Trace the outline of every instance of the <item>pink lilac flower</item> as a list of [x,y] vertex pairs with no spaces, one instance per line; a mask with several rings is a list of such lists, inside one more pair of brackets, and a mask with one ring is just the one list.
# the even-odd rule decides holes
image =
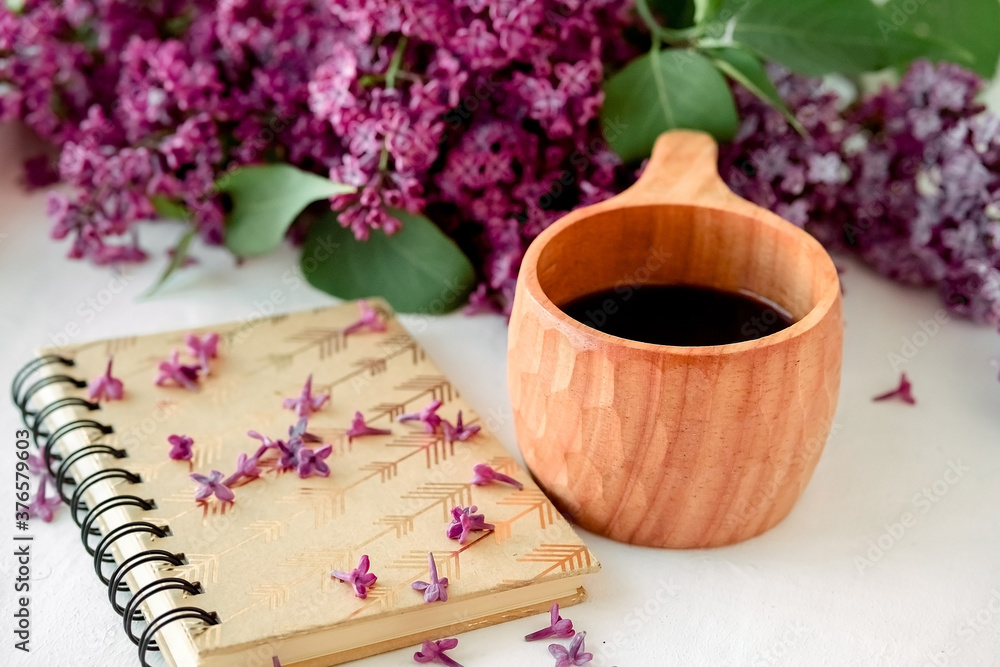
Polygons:
[[442,422],[442,418],[435,413],[444,404],[439,400],[434,400],[419,412],[400,414],[396,421],[402,422],[413,421],[422,421],[425,426],[425,430],[432,434]]
[[456,638],[449,638],[441,640],[423,642],[420,650],[414,653],[413,658],[415,662],[422,663],[428,663],[435,662],[450,667],[463,667],[444,652],[457,647],[459,640]]
[[196,391],[199,387],[198,383],[200,366],[183,365],[179,361],[179,354],[175,349],[167,361],[160,362],[158,369],[158,374],[154,381],[157,386],[162,386],[170,382],[189,390]]
[[887,86],[841,113],[838,98],[817,79],[804,78],[773,66],[768,69],[780,93],[807,131],[804,137],[793,131],[782,117],[739,86],[734,90],[743,121],[734,142],[720,149],[719,172],[734,191],[809,231],[829,248],[855,254],[879,272],[902,283],[937,287],[949,311],[1000,328],[1000,175],[1000,117],[984,108],[976,97],[984,82],[959,66],[916,61],[896,87]]
[[41,477],[38,489],[33,500],[28,503],[27,510],[29,516],[40,518],[47,523],[53,521],[55,509],[61,504],[61,500],[58,495],[51,497],[46,497],[46,487],[49,476],[44,473]]
[[[604,143],[600,120],[603,77],[644,49],[642,36],[630,43],[638,21],[630,0],[591,2],[540,0],[530,3],[361,1],[317,3],[302,0],[204,4],[152,3],[135,12],[122,12],[119,4],[82,0],[70,3],[32,2],[0,18],[4,63],[0,120],[19,120],[60,150],[59,175],[65,188],[51,210],[52,236],[68,240],[70,256],[108,265],[145,259],[135,234],[138,221],[157,218],[153,198],[164,198],[185,208],[204,241],[220,244],[225,235],[223,199],[214,187],[217,176],[237,167],[277,159],[358,187],[358,192],[331,199],[339,221],[359,238],[401,228],[395,209],[426,214],[469,249],[494,308],[509,310],[519,258],[530,239],[564,212],[615,193],[624,171]],[[942,104],[952,104],[956,95],[941,95]],[[291,235],[301,237],[303,225],[295,225]]]
[[351,427],[345,432],[349,438],[379,435],[390,435],[392,430],[372,427],[367,425],[361,411],[356,411],[351,422]]
[[251,479],[255,479],[259,477],[261,473],[259,465],[259,460],[257,456],[249,456],[245,453],[241,453],[238,457],[235,472],[225,479],[222,484],[229,487],[244,478]]
[[593,655],[584,651],[584,645],[586,632],[579,632],[573,638],[568,649],[560,644],[550,644],[548,648],[550,653],[556,660],[555,667],[573,667],[587,664],[593,660]]
[[367,589],[376,584],[377,576],[369,572],[370,564],[370,560],[368,555],[362,555],[360,559],[358,567],[354,569],[349,573],[337,570],[331,571],[331,577],[341,580],[352,585],[356,596],[361,599],[366,599],[367,595]]
[[475,465],[473,469],[474,474],[471,483],[478,486],[487,485],[495,481],[505,483],[514,486],[519,490],[523,490],[523,484],[511,477],[495,470],[489,465],[480,463]]
[[192,446],[194,442],[192,438],[187,436],[174,434],[168,437],[168,442],[171,446],[168,456],[173,460],[182,461],[180,460],[190,461],[193,456]]
[[112,369],[113,357],[109,357],[104,375],[97,376],[91,380],[88,386],[88,393],[90,400],[95,401],[108,400],[121,400],[123,396],[123,382],[119,379],[115,378],[111,375]]
[[223,481],[223,474],[217,470],[212,470],[210,475],[206,476],[198,473],[190,473],[190,478],[199,484],[195,494],[195,500],[201,501],[210,497],[214,494],[219,500],[226,502],[231,502],[236,498],[234,494]]
[[314,450],[314,449],[303,447],[299,450],[298,455],[299,459],[297,469],[299,477],[304,479],[314,474],[318,476],[325,477],[329,476],[330,472],[329,466],[325,463],[324,459],[328,458],[332,450],[332,446],[327,444]]
[[915,405],[916,401],[912,394],[912,385],[905,372],[901,374],[898,387],[882,394],[873,397],[872,401],[881,401],[893,398],[897,398],[911,405]]
[[369,305],[367,301],[362,299],[357,302],[360,310],[360,316],[358,320],[346,327],[343,331],[344,336],[354,333],[363,329],[373,332],[382,332],[386,331],[386,325],[379,311]]
[[412,583],[411,587],[415,590],[424,592],[424,597],[425,603],[431,603],[437,601],[446,602],[448,598],[447,589],[449,582],[447,577],[439,578],[436,564],[433,553],[428,553],[428,559],[430,582],[418,581]]
[[[278,462],[278,470],[298,469],[301,475],[304,469],[307,476],[313,465],[312,451],[305,447],[306,443],[313,443],[321,441],[318,437],[306,431],[308,424],[308,419],[304,416],[294,425],[289,428],[289,436],[287,441],[268,441],[281,452]],[[321,460],[320,467],[325,467]],[[328,451],[323,458],[329,453]]]
[[41,475],[43,476],[49,474],[49,471],[46,466],[43,455],[39,454],[29,454],[27,460],[27,465],[30,473],[37,476]]
[[465,441],[478,433],[481,429],[480,425],[464,426],[462,416],[462,412],[458,411],[456,422],[453,426],[448,420],[442,420],[441,424],[444,432],[446,442],[450,443],[456,441]]
[[312,374],[309,374],[299,397],[285,399],[283,405],[287,409],[293,409],[300,418],[309,417],[312,413],[320,410],[326,402],[330,400],[330,394],[329,392],[315,396],[312,393]]
[[484,514],[475,514],[478,508],[474,505],[466,508],[456,506],[451,510],[452,520],[446,530],[446,534],[449,539],[457,539],[460,544],[465,544],[471,532],[490,531],[494,530],[495,525],[484,522]]
[[565,619],[560,616],[558,603],[553,603],[550,609],[550,625],[535,632],[529,634],[524,637],[525,641],[534,641],[552,637],[565,638],[573,637],[575,633],[571,619]]
[[210,374],[209,359],[218,357],[218,350],[219,334],[214,332],[210,332],[199,338],[196,334],[186,334],[185,341],[189,353],[199,359],[200,367],[206,376]]

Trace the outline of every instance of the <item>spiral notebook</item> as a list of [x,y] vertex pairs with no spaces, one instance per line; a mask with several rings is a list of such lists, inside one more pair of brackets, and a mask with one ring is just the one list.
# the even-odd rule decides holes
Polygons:
[[[12,396],[70,507],[62,507],[80,527],[90,557],[143,661],[150,650],[161,650],[170,665],[270,667],[274,655],[285,665],[332,665],[544,611],[555,601],[565,606],[583,600],[582,578],[600,567],[585,545],[382,303],[376,303],[388,326],[384,332],[343,332],[358,316],[358,304],[350,304],[192,331],[220,333],[219,353],[197,391],[153,384],[158,365],[175,349],[183,352],[185,331],[99,341],[42,352],[13,379]],[[196,502],[190,473],[233,472],[239,453],[252,454],[260,443],[246,435],[250,429],[274,438],[285,437],[297,414],[282,405],[285,398],[298,396],[309,373],[316,393],[329,392],[332,399],[309,419],[308,431],[332,446],[329,477],[301,477],[265,467],[260,479],[234,488],[235,502]],[[439,427],[431,434],[420,421],[399,423],[399,415],[418,411],[436,399],[443,403],[437,414],[453,421],[461,409],[465,423],[484,427],[466,442],[447,438]],[[474,533],[464,545],[445,536],[452,508],[476,505],[495,530]],[[87,399],[86,380],[101,374],[113,355],[113,375],[124,382],[124,400],[91,404]],[[364,600],[329,573],[354,569],[366,554],[378,579]],[[448,602],[427,603],[411,583],[429,579],[428,553],[433,553],[441,577],[449,577]],[[472,467],[482,462],[523,482],[524,490],[503,484],[472,486]],[[390,428],[392,434],[350,439],[345,434],[357,409],[372,427]],[[172,433],[194,438],[192,461],[170,460],[168,438]]]

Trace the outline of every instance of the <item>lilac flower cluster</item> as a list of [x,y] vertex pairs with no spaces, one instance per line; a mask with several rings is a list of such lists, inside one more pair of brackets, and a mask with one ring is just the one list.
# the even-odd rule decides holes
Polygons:
[[799,136],[778,112],[760,103],[743,89],[735,90],[744,121],[734,142],[720,151],[720,172],[735,192],[804,227],[831,249],[854,252],[882,274],[906,284],[936,286],[952,312],[995,326],[1000,325],[1000,117],[987,111],[974,99],[983,84],[977,76],[957,66],[917,61],[896,87],[888,87],[840,113],[837,98],[818,83],[776,68],[770,69],[778,89],[807,131],[807,137]]
[[[213,185],[227,170],[249,163],[286,162],[359,188],[331,200],[341,222],[362,239],[374,228],[392,232],[401,225],[389,208],[427,213],[475,257],[484,280],[475,297],[478,306],[508,306],[520,257],[528,241],[563,212],[614,193],[619,164],[602,139],[598,121],[604,66],[619,66],[636,53],[623,34],[636,21],[629,0],[336,0],[272,0],[211,3],[200,0],[167,0],[137,9],[119,2],[35,0],[16,11],[0,7],[0,120],[19,119],[59,148],[58,178],[73,187],[72,194],[51,194],[52,236],[73,239],[69,256],[106,264],[143,260],[133,222],[157,217],[158,204],[182,205],[207,242],[223,240],[224,202]],[[39,186],[51,180],[51,169],[35,157],[28,176]]]

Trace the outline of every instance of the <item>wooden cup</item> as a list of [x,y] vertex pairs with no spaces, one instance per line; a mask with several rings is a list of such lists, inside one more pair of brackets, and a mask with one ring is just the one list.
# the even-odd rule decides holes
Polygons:
[[[830,430],[838,396],[842,348],[842,324],[839,279],[831,259],[817,241],[797,227],[731,193],[716,173],[717,148],[708,134],[674,130],[659,137],[648,165],[635,185],[614,198],[567,214],[539,235],[527,250],[519,275],[509,329],[508,382],[519,446],[533,475],[557,505],[583,528],[619,541],[669,548],[711,547],[734,543],[763,533],[785,518],[808,482]],[[701,347],[655,345],[611,336],[570,318],[558,307],[580,296],[613,287],[628,295],[626,287],[643,284],[691,284],[733,291],[748,290],[773,301],[791,313],[796,323],[782,331],[748,342]]]

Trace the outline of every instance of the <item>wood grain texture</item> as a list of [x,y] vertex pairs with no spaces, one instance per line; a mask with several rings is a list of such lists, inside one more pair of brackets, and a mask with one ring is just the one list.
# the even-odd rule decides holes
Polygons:
[[[729,192],[716,171],[716,147],[709,135],[677,130],[660,136],[646,170],[634,186],[610,200],[570,213],[543,232],[527,250],[519,276],[509,331],[508,382],[519,446],[532,473],[559,507],[586,529],[616,540],[658,547],[687,548],[721,546],[754,537],[786,517],[810,478],[832,425],[840,382],[842,329],[839,281],[834,265],[820,244],[799,228]],[[623,300],[632,285],[681,283],[753,291],[785,307],[797,321],[790,328],[749,342],[707,347],[659,346],[610,336],[569,318],[556,306],[588,293],[616,286]]]

